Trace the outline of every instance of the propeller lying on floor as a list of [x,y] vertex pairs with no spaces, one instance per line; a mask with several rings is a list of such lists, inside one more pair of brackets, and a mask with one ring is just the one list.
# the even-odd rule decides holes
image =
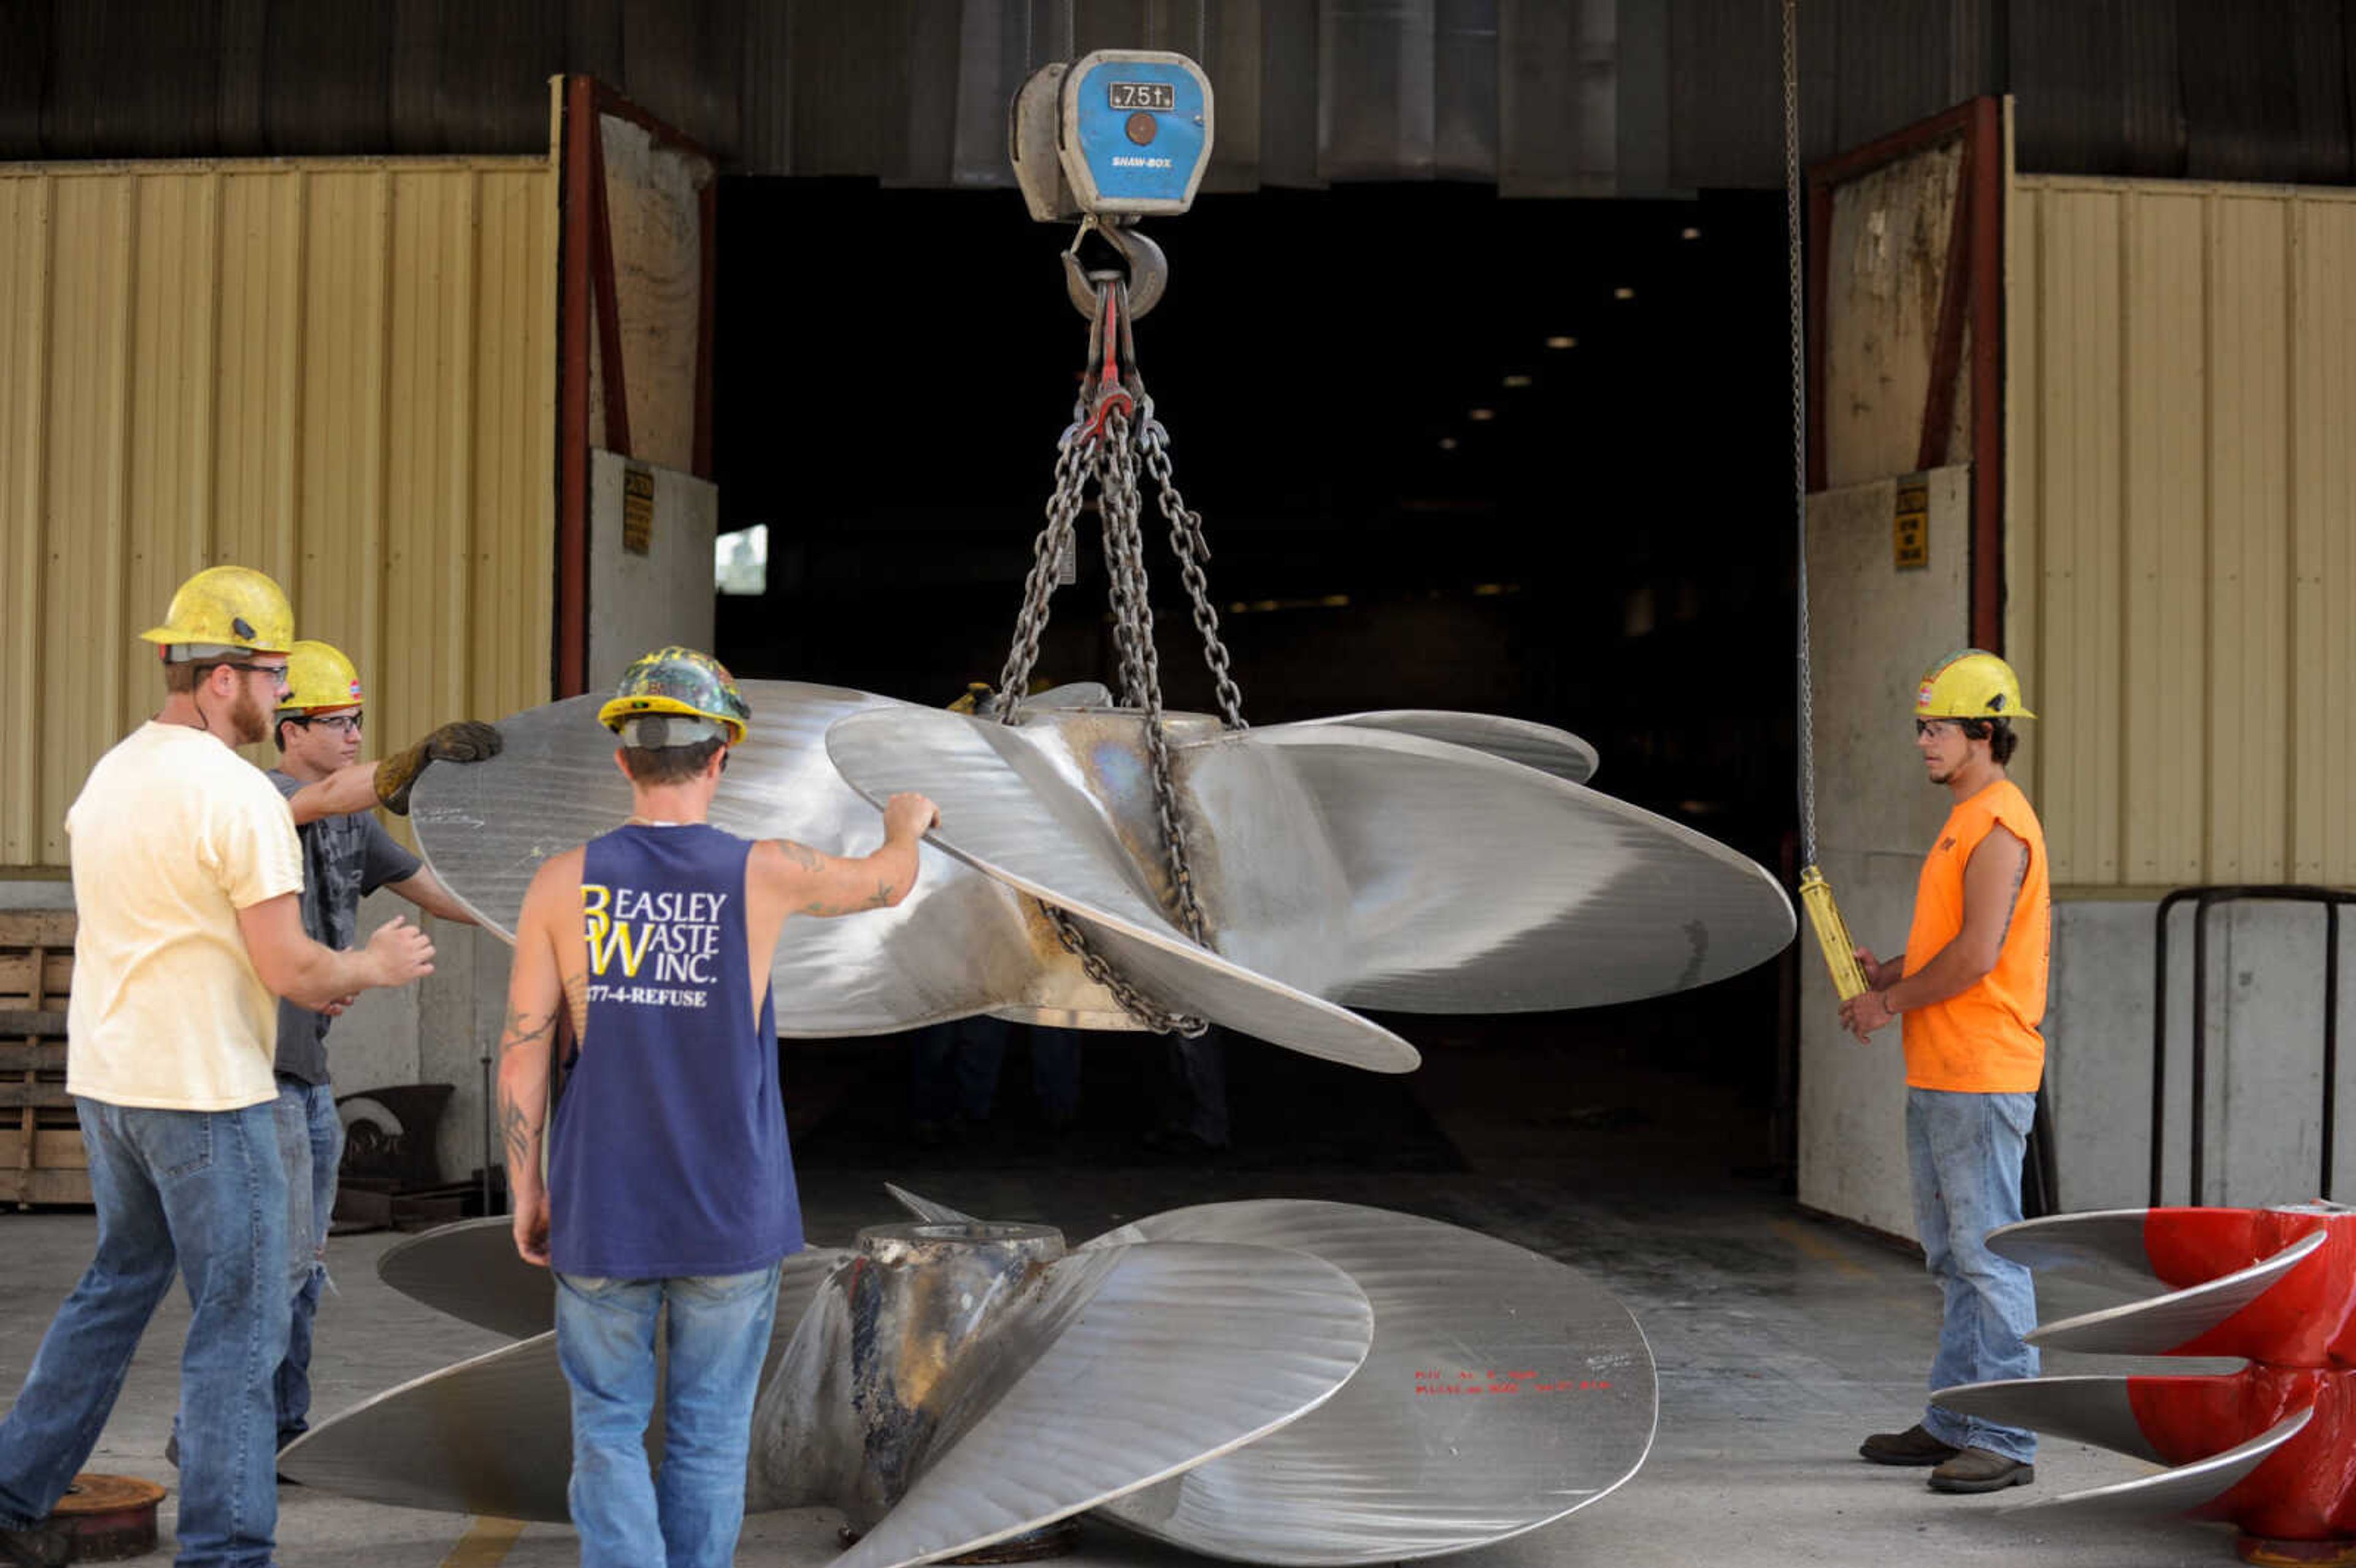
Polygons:
[[[1268,1199],[1182,1209],[1130,1223],[1068,1253],[1053,1229],[980,1221],[894,1189],[917,1221],[864,1230],[854,1251],[811,1250],[788,1261],[754,1424],[747,1507],[838,1506],[863,1534],[834,1568],[899,1568],[1027,1535],[1085,1511],[1208,1555],[1266,1564],[1367,1564],[1451,1552],[1525,1532],[1597,1499],[1631,1477],[1649,1452],[1658,1409],[1654,1364],[1644,1336],[1622,1305],[1576,1270],[1505,1243],[1430,1220],[1341,1203]],[[391,1390],[318,1426],[281,1454],[280,1470],[306,1485],[392,1505],[562,1521],[571,1449],[567,1392],[553,1348],[552,1277],[517,1259],[504,1218],[451,1226],[393,1247],[379,1263],[389,1285],[464,1320],[530,1339]]]
[[1933,1403],[1964,1413],[2091,1443],[2167,1467],[2154,1475],[2023,1506],[2117,1506],[2229,1521],[2241,1528],[2241,1555],[2254,1563],[2356,1562],[2356,1211],[2324,1203],[2269,1209],[2158,1208],[2066,1215],[2008,1225],[1989,1234],[1990,1249],[2036,1269],[2074,1274],[2162,1293],[2039,1328],[2029,1342],[2070,1350],[2244,1360],[2244,1370],[2226,1375],[2059,1377],[1966,1385],[1933,1393]]
[[[928,794],[943,809],[912,895],[896,909],[836,922],[798,922],[772,967],[780,1032],[793,1037],[883,1033],[983,1012],[1023,1021],[1131,1029],[1139,1021],[1085,971],[1040,906],[1053,905],[1150,1003],[1302,1051],[1378,1071],[1409,1071],[1419,1060],[1410,1044],[1350,1008],[1450,1013],[1540,1010],[1610,1004],[1698,986],[1740,972],[1780,951],[1795,929],[1790,899],[1762,868],[1721,844],[1585,786],[1594,752],[1566,732],[1494,716],[1413,710],[1231,731],[1201,715],[1162,717],[1175,815],[1190,847],[1205,941],[1174,921],[1146,719],[1087,686],[1030,697],[1013,725],[807,683],[745,681],[754,720],[711,808],[713,826],[742,835],[854,849],[876,833],[873,803],[902,788]],[[412,822],[435,874],[491,929],[509,937],[531,874],[544,858],[626,817],[630,797],[592,696],[549,704],[505,720],[503,753],[474,767],[429,770],[412,798]]]

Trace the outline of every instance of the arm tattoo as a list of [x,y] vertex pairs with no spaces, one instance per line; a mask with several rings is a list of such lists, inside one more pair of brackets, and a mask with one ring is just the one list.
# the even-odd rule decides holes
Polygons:
[[1999,955],[2005,942],[2008,937],[2010,923],[2017,909],[2029,867],[2030,852],[2024,843],[2016,869],[2011,889],[2005,906],[2003,923],[1999,931],[1998,944]]
[[585,1032],[586,1010],[588,1000],[588,986],[585,972],[576,972],[563,977],[562,986],[568,1007],[570,1022],[576,1040]]
[[780,849],[790,861],[803,869],[816,871],[823,869],[824,858],[813,850],[797,842],[789,840],[777,840]]
[[[529,1107],[518,1102],[502,1082],[498,1093],[498,1120],[509,1163],[519,1167],[533,1161],[547,1111],[545,1103]],[[555,1013],[538,1014],[526,1010],[509,1009],[498,1050],[502,1061],[510,1053],[539,1048],[545,1051],[552,1038],[558,1019]]]
[[798,913],[820,918],[829,918],[888,907],[894,894],[895,885],[890,879],[881,879],[873,894],[845,902],[839,902],[825,899],[816,900],[803,906]]
[[512,1166],[522,1166],[532,1161],[541,1129],[535,1120],[502,1089],[499,1095],[498,1120],[509,1163]]
[[499,1045],[499,1054],[503,1057],[511,1050],[520,1049],[536,1041],[544,1041],[552,1036],[556,1023],[556,1013],[541,1014],[511,1009],[508,1014]]

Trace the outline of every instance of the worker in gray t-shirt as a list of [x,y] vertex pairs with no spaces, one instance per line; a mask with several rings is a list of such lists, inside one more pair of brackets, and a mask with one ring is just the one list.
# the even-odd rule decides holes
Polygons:
[[[274,735],[283,762],[267,775],[290,800],[305,860],[301,912],[305,932],[322,944],[342,951],[357,944],[359,901],[380,887],[390,889],[430,914],[475,924],[474,915],[367,810],[317,816],[332,806],[317,785],[354,766],[360,746],[364,706],[361,685],[351,661],[327,643],[297,641],[289,655],[288,689],[277,710]],[[275,1063],[279,1088],[278,1136],[287,1172],[290,1211],[287,1249],[294,1295],[289,1344],[276,1378],[279,1447],[306,1430],[313,1322],[325,1278],[324,1248],[334,1203],[344,1136],[330,1085],[326,1040],[333,1014],[280,1003]],[[488,724],[448,724],[400,755],[380,763],[375,797],[405,809],[406,787],[392,795],[384,788],[386,769],[403,773],[402,785],[432,760],[476,761],[497,753],[498,735]]]

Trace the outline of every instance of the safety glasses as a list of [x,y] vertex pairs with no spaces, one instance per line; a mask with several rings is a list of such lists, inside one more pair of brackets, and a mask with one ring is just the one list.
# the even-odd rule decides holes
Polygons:
[[272,665],[251,662],[238,662],[223,661],[222,667],[242,672],[266,673],[271,676],[276,688],[282,692],[289,689],[289,667],[284,664]]

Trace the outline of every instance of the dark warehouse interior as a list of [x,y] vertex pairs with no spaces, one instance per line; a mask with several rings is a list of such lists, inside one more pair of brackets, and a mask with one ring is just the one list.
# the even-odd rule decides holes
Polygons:
[[[1790,402],[1782,202],[1770,194],[1718,193],[1687,202],[1501,200],[1490,188],[1426,184],[1205,197],[1188,215],[1146,225],[1171,259],[1168,294],[1136,327],[1137,354],[1186,500],[1205,517],[1211,585],[1250,720],[1267,723],[1380,708],[1458,708],[1533,720],[1579,733],[1601,752],[1598,786],[1779,868],[1794,825]],[[741,676],[824,682],[942,704],[1001,669],[1087,342],[1087,325],[1066,300],[1058,255],[1067,231],[1030,222],[1012,193],[893,190],[870,182],[731,178],[721,190],[716,451],[724,531],[768,526],[766,591],[719,598],[718,652]],[[1534,1117],[1655,1144],[1714,1105],[1730,1167],[1775,1168],[1789,1152],[1783,959],[1699,992],[1578,1014],[1384,1020],[1427,1049],[1424,1073],[1385,1081],[1240,1040],[1227,1043],[1237,1162],[1387,1164],[1452,1157],[1418,1105],[1455,1093],[1433,1062],[1501,1057],[1496,1071],[1565,1084]],[[862,1164],[905,1136],[902,1041],[788,1042],[805,1092],[801,1157]],[[1118,683],[1100,556],[1085,517],[1078,581],[1058,592],[1038,676]],[[1084,1117],[1086,1147],[1027,1136],[1018,1045],[1000,1084],[1001,1127],[966,1147],[975,1161],[1119,1159],[1152,1114]],[[1151,497],[1146,528],[1167,701],[1204,711],[1215,699]],[[1089,1104],[1153,1101],[1161,1050],[1086,1050]],[[1282,1108],[1307,1097],[1326,1107],[1315,1136]]]

